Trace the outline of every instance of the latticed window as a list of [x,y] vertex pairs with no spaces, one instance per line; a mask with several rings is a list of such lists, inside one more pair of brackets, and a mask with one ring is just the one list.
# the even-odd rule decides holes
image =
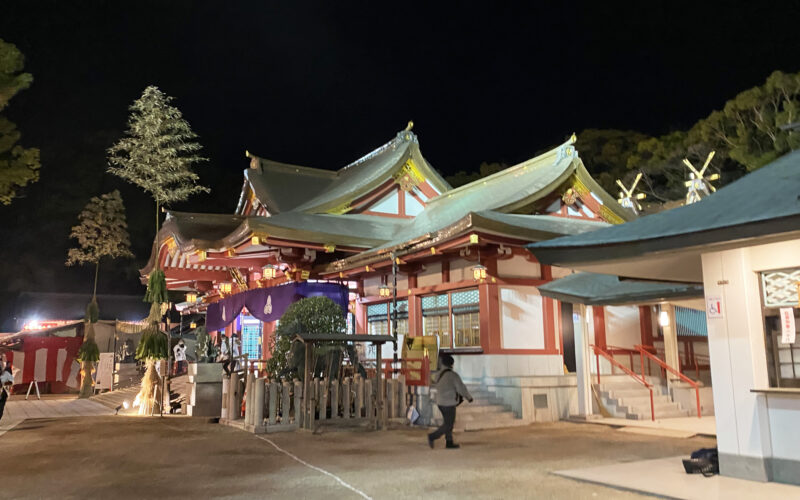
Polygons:
[[765,272],[761,272],[764,307],[773,307],[783,307],[798,306],[798,282],[800,282],[800,268],[787,269]]
[[[397,301],[397,331],[398,335],[404,336],[408,334],[408,303],[407,299],[402,301]],[[391,302],[388,307],[391,309]],[[391,318],[391,310],[390,312],[390,320]]]
[[385,302],[380,304],[375,304],[367,306],[367,318],[369,334],[376,335],[389,335],[388,306]]
[[455,336],[454,335],[455,347],[469,347],[480,346],[480,340],[479,293],[477,289],[451,293],[451,303]]
[[451,348],[480,347],[480,317],[479,294],[478,289],[471,289],[432,296],[422,297],[423,330],[425,335],[438,335],[440,348],[446,349]]
[[[375,334],[388,335],[392,334],[392,302],[369,305],[367,309],[367,317],[369,328],[369,334]],[[408,332],[408,300],[397,301],[397,324],[398,335],[406,335]]]
[[448,294],[442,294],[438,295],[423,297],[421,302],[422,306],[423,326],[424,335],[436,335],[439,339],[439,344],[440,348],[448,348],[452,347],[450,330],[449,303],[449,298]]

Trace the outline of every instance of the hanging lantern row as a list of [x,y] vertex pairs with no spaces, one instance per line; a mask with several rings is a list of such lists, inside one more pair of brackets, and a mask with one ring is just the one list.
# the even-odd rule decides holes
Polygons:
[[219,283],[219,291],[222,293],[226,294],[230,294],[232,290],[232,283],[229,282]]
[[194,292],[188,292],[185,297],[186,301],[187,302],[192,303],[196,303],[198,299],[198,294]]
[[389,297],[392,295],[392,289],[387,285],[385,284],[380,286],[379,291],[379,296],[384,298]]

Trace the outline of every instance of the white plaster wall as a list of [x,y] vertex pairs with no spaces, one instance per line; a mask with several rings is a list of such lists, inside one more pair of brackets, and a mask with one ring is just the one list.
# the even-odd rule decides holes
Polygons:
[[610,346],[632,348],[634,345],[641,344],[641,330],[639,314],[639,310],[637,306],[605,306],[606,343]]
[[516,255],[509,259],[497,261],[497,268],[498,276],[502,278],[532,278],[537,279],[541,277],[541,269],[538,263],[527,261],[524,256]]
[[722,297],[724,314],[723,318],[708,318],[709,346],[713,384],[713,395],[716,417],[718,450],[723,454],[762,458],[772,454],[767,410],[765,400],[752,393],[750,389],[768,387],[768,380],[762,315],[757,276],[754,272],[750,249],[745,248],[706,254],[702,256],[705,297]]
[[544,313],[542,297],[535,287],[501,287],[499,291],[501,340],[503,349],[541,349],[545,348],[544,331]]
[[795,460],[800,461],[800,396],[781,396],[772,394],[767,396],[759,396],[760,399],[766,399],[773,457]]
[[562,355],[534,355],[512,354],[501,354],[491,355],[485,354],[483,355],[455,355],[455,368],[465,381],[479,381],[487,377],[533,376],[556,375],[564,375]]
[[425,266],[425,270],[417,275],[417,283],[418,287],[425,287],[437,285],[441,283],[441,263],[437,262],[436,263],[426,264]]
[[[766,411],[768,421],[769,441],[773,457],[785,459],[800,460],[800,404],[800,396],[767,395],[757,395],[755,405],[759,415]],[[758,272],[800,266],[800,239],[785,242],[749,247],[750,265],[756,280],[753,285],[755,294],[759,294]],[[764,365],[764,374],[759,381],[760,385],[756,388],[768,388],[768,379],[766,373],[766,363],[763,324],[762,320],[758,338],[753,338],[754,357],[759,356]],[[713,376],[714,360],[712,356],[712,374]],[[760,373],[761,370],[759,366],[756,371]]]

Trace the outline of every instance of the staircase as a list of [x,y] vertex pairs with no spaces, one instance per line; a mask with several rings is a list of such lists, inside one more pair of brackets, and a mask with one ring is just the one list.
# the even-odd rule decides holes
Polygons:
[[470,393],[474,398],[472,403],[465,401],[458,407],[455,425],[455,430],[474,431],[527,425],[528,423],[519,418],[511,411],[510,406],[505,405],[502,399],[498,398],[495,393],[488,390],[483,385],[473,384],[466,384]]
[[[627,375],[602,375],[600,384],[594,383],[593,385],[605,408],[615,417],[639,420],[647,420],[651,419],[650,396],[650,391]],[[683,417],[689,416],[690,412],[681,408],[679,404],[672,401],[665,388],[662,384],[664,380],[654,377],[647,377],[647,382],[653,385],[653,400],[656,419]]]

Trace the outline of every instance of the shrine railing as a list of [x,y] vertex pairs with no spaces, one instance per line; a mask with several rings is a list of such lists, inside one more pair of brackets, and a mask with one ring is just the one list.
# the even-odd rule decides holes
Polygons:
[[658,365],[664,370],[677,376],[681,380],[689,384],[696,391],[696,405],[698,418],[701,418],[701,408],[699,390],[699,384],[668,365],[663,361],[649,352],[650,346],[637,345],[636,347],[642,355],[641,359],[642,365],[642,373],[644,370],[643,359],[646,357]]
[[654,422],[655,420],[653,385],[647,382],[643,374],[641,377],[615,359],[613,355],[595,345],[591,345],[596,356],[597,382],[599,385],[601,381],[600,364],[600,358],[601,356],[607,360],[612,366],[612,371],[615,366],[631,377],[637,382],[646,387],[649,391],[651,411],[651,418]]

